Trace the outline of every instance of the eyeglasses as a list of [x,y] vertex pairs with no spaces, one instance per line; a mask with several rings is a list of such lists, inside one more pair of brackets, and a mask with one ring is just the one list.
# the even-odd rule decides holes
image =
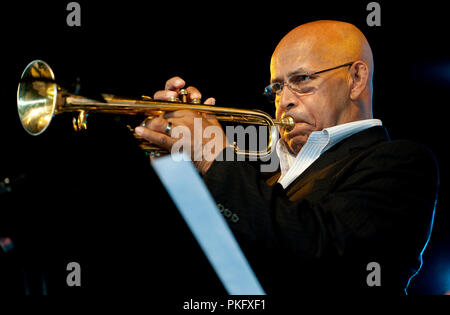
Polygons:
[[352,66],[354,62],[343,64],[335,67],[311,73],[295,74],[291,75],[285,82],[275,82],[267,86],[264,90],[264,95],[270,100],[268,101],[274,102],[277,96],[279,96],[285,85],[291,90],[302,96],[312,94],[315,92],[316,88],[313,83],[316,75],[325,72],[348,66]]

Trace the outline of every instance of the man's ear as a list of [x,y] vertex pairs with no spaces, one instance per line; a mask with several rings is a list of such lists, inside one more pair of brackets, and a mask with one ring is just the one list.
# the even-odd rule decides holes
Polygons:
[[352,83],[350,91],[350,99],[355,100],[359,98],[366,88],[369,79],[370,73],[368,65],[363,61],[355,61],[349,71],[352,79]]

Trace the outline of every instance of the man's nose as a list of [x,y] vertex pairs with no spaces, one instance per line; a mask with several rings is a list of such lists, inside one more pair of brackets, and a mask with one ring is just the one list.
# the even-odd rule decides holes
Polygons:
[[296,106],[298,102],[298,98],[297,97],[291,89],[285,84],[279,95],[279,107],[283,112],[288,110]]

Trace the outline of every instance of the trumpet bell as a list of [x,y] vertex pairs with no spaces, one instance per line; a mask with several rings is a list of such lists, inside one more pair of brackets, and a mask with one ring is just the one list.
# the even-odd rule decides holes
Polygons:
[[19,118],[24,129],[31,135],[38,135],[45,131],[49,125],[55,112],[57,93],[58,88],[55,79],[54,73],[48,64],[41,60],[35,60],[28,64],[22,74],[17,93],[17,102]]

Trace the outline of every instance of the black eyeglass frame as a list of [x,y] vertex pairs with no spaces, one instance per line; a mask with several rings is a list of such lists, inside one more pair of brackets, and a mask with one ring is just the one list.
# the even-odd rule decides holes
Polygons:
[[[271,84],[266,87],[263,94],[274,101],[274,97],[271,95],[280,93],[283,89],[285,85],[290,89],[300,94],[306,94],[299,91],[299,90],[292,87],[286,82],[282,82],[275,82]],[[306,73],[302,75],[306,76],[311,76],[315,75],[347,66],[351,66],[357,61],[353,61],[353,62],[346,63],[338,66],[323,70],[318,71],[311,73]],[[267,92],[268,89],[272,90],[271,87],[275,84],[281,84],[281,87],[279,91],[274,93],[273,91]]]

